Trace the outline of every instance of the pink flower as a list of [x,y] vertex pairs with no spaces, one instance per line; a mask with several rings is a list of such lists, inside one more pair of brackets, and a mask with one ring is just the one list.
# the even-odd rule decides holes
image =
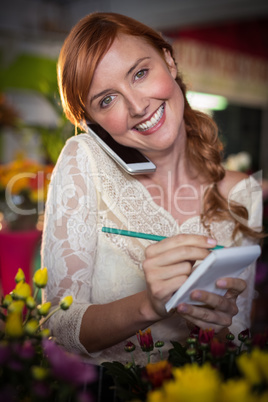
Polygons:
[[50,340],[45,338],[43,340],[43,344],[44,352],[50,364],[53,375],[57,378],[64,381],[69,382],[75,385],[80,385],[94,382],[96,379],[96,371],[93,365],[83,363],[77,355],[70,354],[65,351],[58,345],[54,342]]
[[140,329],[139,332],[137,334],[137,338],[139,342],[140,346],[143,351],[148,352],[152,351],[154,348],[154,344],[153,339],[151,334],[151,330],[150,328],[142,332]]

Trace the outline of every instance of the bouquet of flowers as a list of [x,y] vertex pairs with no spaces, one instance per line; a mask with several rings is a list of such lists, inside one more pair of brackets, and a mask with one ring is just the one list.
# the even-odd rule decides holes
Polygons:
[[27,401],[36,402],[44,401],[71,402],[93,402],[91,390],[96,379],[96,372],[93,366],[84,364],[77,355],[67,353],[51,338],[48,328],[41,329],[44,322],[59,309],[67,310],[73,301],[71,296],[64,297],[56,308],[51,311],[51,303],[37,304],[38,291],[47,285],[47,268],[36,270],[33,280],[35,287],[33,296],[30,285],[26,283],[23,271],[19,269],[15,279],[16,285],[13,291],[2,299],[0,310],[0,316],[2,324],[0,328],[0,400],[11,402]]
[[[169,350],[168,360],[162,360],[161,347],[165,344],[160,341],[154,342],[150,329],[136,334],[141,348],[147,355],[148,364],[144,366],[135,365],[135,352],[136,346],[130,341],[125,346],[125,351],[131,354],[130,362],[125,365],[118,362],[106,362],[102,365],[107,368],[107,373],[112,376],[115,384],[116,394],[122,401],[171,402],[193,402],[197,401],[216,402],[235,402],[239,401],[254,402],[264,402],[268,400],[268,333],[258,334],[251,337],[248,329],[238,334],[238,344],[234,343],[234,335],[229,332],[225,341],[221,341],[216,338],[213,330],[205,330],[195,327],[190,333],[185,346],[177,342],[172,342],[173,348]],[[150,363],[150,353],[155,347],[159,350],[160,362]]]
[[25,226],[34,227],[37,222],[39,216],[44,210],[44,205],[47,195],[48,187],[53,167],[52,165],[44,165],[32,160],[25,159],[22,155],[18,155],[16,160],[0,166],[0,209],[5,217],[5,221],[10,228],[23,230]]

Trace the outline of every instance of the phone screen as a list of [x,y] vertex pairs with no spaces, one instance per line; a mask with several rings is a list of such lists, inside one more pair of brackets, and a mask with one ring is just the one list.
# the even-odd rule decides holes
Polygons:
[[96,124],[88,124],[88,125],[108,146],[127,164],[131,164],[148,162],[148,159],[141,153],[137,150],[133,148],[122,145],[116,142],[107,131],[106,131],[100,126]]

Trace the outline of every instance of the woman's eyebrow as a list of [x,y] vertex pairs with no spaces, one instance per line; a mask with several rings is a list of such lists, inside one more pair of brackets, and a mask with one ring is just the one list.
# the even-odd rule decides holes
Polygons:
[[[143,61],[147,59],[150,59],[150,57],[145,57],[138,59],[134,64],[127,72],[125,76],[125,78],[132,73],[132,71],[136,69],[139,64]],[[90,104],[96,99],[100,97],[105,95],[107,93],[113,92],[113,89],[106,89],[102,91],[91,97],[90,102]]]
[[90,104],[96,99],[100,97],[105,95],[107,93],[113,92],[113,89],[108,89],[110,88],[106,89],[95,95],[91,97],[90,102]]
[[131,74],[133,70],[135,70],[136,67],[143,61],[147,59],[150,59],[150,57],[144,57],[139,59],[135,62],[135,63],[128,71],[126,74],[126,78],[129,74]]

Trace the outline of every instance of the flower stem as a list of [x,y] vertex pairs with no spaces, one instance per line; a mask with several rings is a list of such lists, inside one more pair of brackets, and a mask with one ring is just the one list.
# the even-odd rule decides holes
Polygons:
[[37,329],[38,331],[41,327],[41,325],[42,325],[56,312],[62,308],[59,306],[57,306],[54,310],[50,312],[38,326]]
[[230,378],[232,373],[232,371],[234,360],[234,353],[230,353],[229,357],[229,361],[228,374],[228,378]]
[[34,292],[34,296],[33,297],[35,301],[36,301],[38,294],[39,290],[40,289],[36,287]]

